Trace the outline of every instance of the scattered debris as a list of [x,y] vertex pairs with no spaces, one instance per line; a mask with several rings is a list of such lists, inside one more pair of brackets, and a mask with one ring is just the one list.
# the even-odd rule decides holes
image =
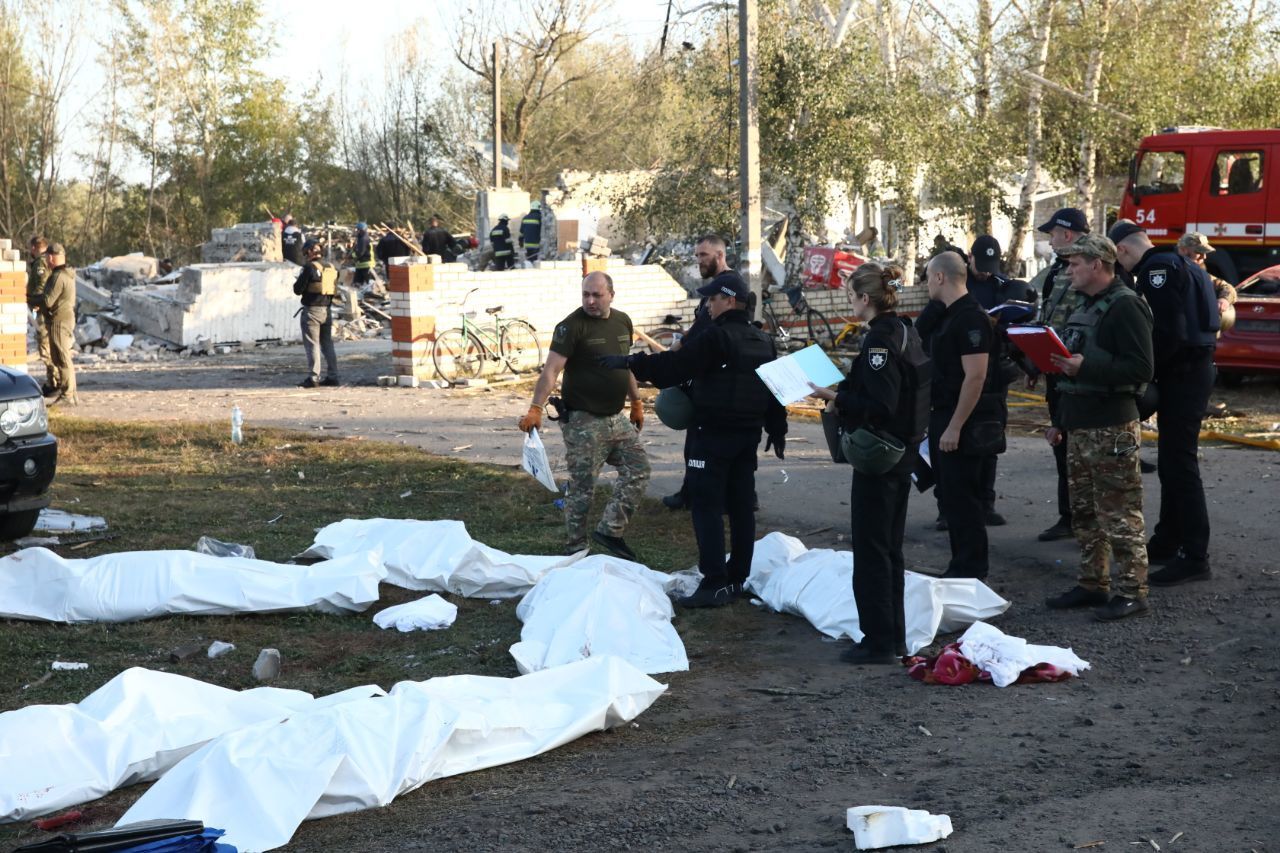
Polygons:
[[57,546],[61,544],[61,540],[57,537],[26,536],[14,541],[14,544],[20,548]]
[[205,650],[205,646],[203,641],[193,641],[182,645],[171,651],[169,655],[169,659],[171,663],[177,663],[185,660]]
[[84,812],[77,809],[68,811],[58,815],[33,821],[32,824],[37,830],[48,832],[79,821],[84,818]]
[[193,550],[198,553],[219,557],[235,557],[251,559],[256,559],[256,553],[253,546],[224,542],[208,536],[201,536],[195,544]]
[[213,659],[220,657],[232,651],[236,648],[234,644],[215,640],[208,646],[207,653],[208,658]]
[[274,680],[279,675],[281,668],[281,656],[279,650],[272,648],[264,648],[260,653],[253,666],[252,672],[255,679],[262,682]]
[[107,523],[103,517],[79,515],[57,509],[47,508],[42,509],[37,519],[34,529],[49,532],[66,532],[100,530],[107,530]]
[[274,524],[280,520],[284,517],[283,512],[270,519],[265,523],[270,524]]
[[51,679],[52,675],[52,671],[50,671],[45,673],[37,680],[23,686],[22,690],[25,690],[39,686]]
[[73,671],[86,670],[90,667],[88,663],[80,662],[65,662],[54,660],[51,665],[51,671]]
[[948,815],[934,815],[924,810],[913,810],[902,807],[873,805],[848,808],[846,815],[847,825],[854,834],[856,847],[860,850],[864,850],[903,845],[928,843],[946,838],[954,831]]

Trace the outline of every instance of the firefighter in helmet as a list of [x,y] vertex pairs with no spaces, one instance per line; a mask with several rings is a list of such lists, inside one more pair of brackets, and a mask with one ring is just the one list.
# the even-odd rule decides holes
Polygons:
[[497,225],[490,232],[489,237],[492,245],[494,266],[499,270],[513,269],[515,262],[514,252],[509,222],[510,217],[505,213],[499,216]]

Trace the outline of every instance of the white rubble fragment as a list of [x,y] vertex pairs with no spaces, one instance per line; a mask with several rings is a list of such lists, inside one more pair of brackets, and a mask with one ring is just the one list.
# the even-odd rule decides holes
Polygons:
[[871,805],[848,808],[846,815],[847,826],[854,833],[855,843],[859,850],[866,850],[903,845],[922,844],[947,838],[953,831],[950,818],[946,815],[934,815],[924,810],[914,810],[896,806]]
[[207,652],[208,658],[213,659],[220,657],[234,650],[236,646],[232,643],[214,640],[209,646]]
[[263,648],[253,666],[253,674],[255,679],[261,682],[273,680],[279,675],[281,667],[281,659],[280,652],[273,648]]
[[49,532],[71,532],[101,530],[107,529],[107,523],[103,517],[73,514],[61,509],[43,508],[39,514],[34,529]]
[[83,662],[66,662],[54,660],[51,665],[51,670],[56,671],[72,671],[87,670],[90,664]]

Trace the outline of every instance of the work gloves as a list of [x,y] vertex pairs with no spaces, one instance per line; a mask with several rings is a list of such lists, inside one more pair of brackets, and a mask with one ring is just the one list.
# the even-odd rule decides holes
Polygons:
[[770,435],[767,437],[764,449],[766,453],[772,448],[777,458],[781,460],[785,458],[784,454],[786,441],[785,434],[776,436]]
[[635,427],[638,432],[642,430],[644,421],[644,410],[642,401],[638,400],[633,400],[630,405],[630,411],[629,420]]
[[518,428],[527,434],[533,429],[541,429],[543,425],[542,421],[543,415],[543,407],[532,403],[527,413],[518,421]]
[[597,357],[597,362],[602,368],[609,369],[629,369],[629,356],[625,355],[602,355]]

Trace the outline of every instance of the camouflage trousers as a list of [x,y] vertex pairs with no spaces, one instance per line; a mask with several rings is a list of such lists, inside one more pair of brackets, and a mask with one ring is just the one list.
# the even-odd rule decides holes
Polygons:
[[1138,421],[1120,425],[1071,431],[1067,451],[1068,479],[1073,531],[1080,547],[1079,585],[1086,590],[1108,591],[1111,586],[1108,564],[1112,556],[1116,565],[1115,593],[1127,597],[1146,597],[1148,566],[1143,511],[1143,490],[1139,466],[1140,435]]
[[561,419],[569,476],[568,490],[564,502],[567,541],[570,546],[586,545],[587,518],[590,511],[596,480],[604,463],[618,468],[618,478],[597,529],[600,533],[621,537],[644,492],[652,470],[639,438],[639,434],[624,411],[607,417],[575,409]]

